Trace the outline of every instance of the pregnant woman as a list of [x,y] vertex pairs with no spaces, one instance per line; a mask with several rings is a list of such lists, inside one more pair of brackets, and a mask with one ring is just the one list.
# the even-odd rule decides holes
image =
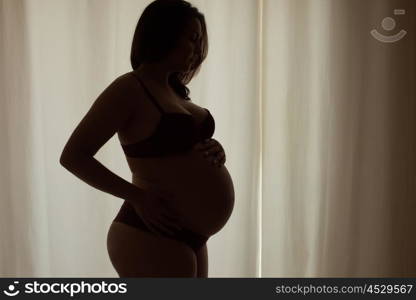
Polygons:
[[[107,232],[107,249],[112,264],[120,277],[208,277],[208,252],[206,243],[209,237],[221,230],[228,220],[234,207],[234,189],[231,177],[225,166],[225,153],[219,142],[212,138],[215,130],[215,121],[209,110],[193,103],[189,97],[189,89],[185,86],[196,73],[207,56],[208,42],[205,18],[194,6],[184,0],[156,0],[149,4],[142,13],[135,30],[131,52],[132,71],[118,77],[102,92],[71,135],[61,155],[60,163],[75,175],[90,185],[125,200]],[[106,168],[94,158],[95,154],[116,132],[132,174],[132,184],[126,181]]]

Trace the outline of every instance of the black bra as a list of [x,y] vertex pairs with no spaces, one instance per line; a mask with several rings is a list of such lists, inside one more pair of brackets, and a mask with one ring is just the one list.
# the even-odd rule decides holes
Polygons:
[[121,145],[126,156],[133,157],[155,157],[181,153],[188,151],[195,144],[207,138],[211,138],[215,130],[215,122],[211,114],[208,109],[204,108],[208,113],[201,125],[197,126],[192,115],[184,113],[165,113],[161,106],[160,106],[141,80],[138,75],[133,72],[132,73],[142,86],[151,100],[161,113],[161,118],[155,130],[151,135],[143,140],[131,144]]

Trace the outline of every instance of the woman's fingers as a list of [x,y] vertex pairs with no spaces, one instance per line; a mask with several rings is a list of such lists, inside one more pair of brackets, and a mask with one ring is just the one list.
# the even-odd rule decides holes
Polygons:
[[220,160],[220,164],[224,164],[226,162],[225,153],[221,158]]
[[225,157],[225,155],[224,151],[219,151],[217,152],[212,154],[210,158],[212,163],[215,164],[220,164],[224,161]]
[[151,224],[151,225],[155,233],[159,235],[159,236],[163,236],[164,235],[160,233],[162,232],[167,235],[172,236],[174,235],[174,230],[169,226],[159,221],[156,222],[156,221]]
[[216,164],[219,166],[224,163],[225,163],[225,154],[224,150],[219,142],[214,139],[209,139],[209,140],[205,142],[199,143],[194,148],[203,152],[203,156],[208,159],[214,164]]
[[211,161],[211,162],[216,163],[218,162],[221,157],[224,153],[223,149],[221,147],[217,147],[217,146],[211,149],[204,152],[204,157],[205,157]]
[[218,145],[214,145],[206,149],[204,149],[203,155],[206,156],[222,151],[222,147],[221,147]]
[[179,218],[175,216],[171,216],[170,214],[164,214],[164,221],[169,225],[173,227],[178,230],[182,230],[181,222]]
[[207,139],[205,140],[200,142],[196,144],[194,148],[197,150],[204,150],[209,148],[217,142],[213,139]]
[[223,164],[225,161],[225,154],[224,152],[220,152],[217,154],[216,161]]
[[158,236],[163,236],[158,229],[154,224],[154,223],[149,221],[143,220],[143,222],[144,222],[146,226],[150,231]]

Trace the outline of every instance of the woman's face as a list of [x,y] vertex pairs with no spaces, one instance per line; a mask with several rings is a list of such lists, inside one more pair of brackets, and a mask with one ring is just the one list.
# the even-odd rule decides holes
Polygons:
[[202,36],[202,28],[200,22],[197,18],[192,18],[188,26],[186,26],[184,34],[180,38],[177,46],[172,52],[170,56],[170,61],[172,62],[174,69],[182,71],[187,71],[192,65],[195,61],[195,59],[199,54],[201,50],[200,48]]

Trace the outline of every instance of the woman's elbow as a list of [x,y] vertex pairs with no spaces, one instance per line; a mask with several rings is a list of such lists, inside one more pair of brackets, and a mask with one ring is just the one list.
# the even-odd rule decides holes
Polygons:
[[69,168],[72,166],[73,166],[83,159],[86,156],[82,154],[77,152],[72,151],[72,152],[67,151],[63,151],[60,157],[60,159],[59,161],[62,166],[68,169]]
[[60,159],[59,161],[62,166],[66,168],[70,165],[71,159],[70,157],[72,156],[65,152],[62,152],[61,157],[60,155]]

